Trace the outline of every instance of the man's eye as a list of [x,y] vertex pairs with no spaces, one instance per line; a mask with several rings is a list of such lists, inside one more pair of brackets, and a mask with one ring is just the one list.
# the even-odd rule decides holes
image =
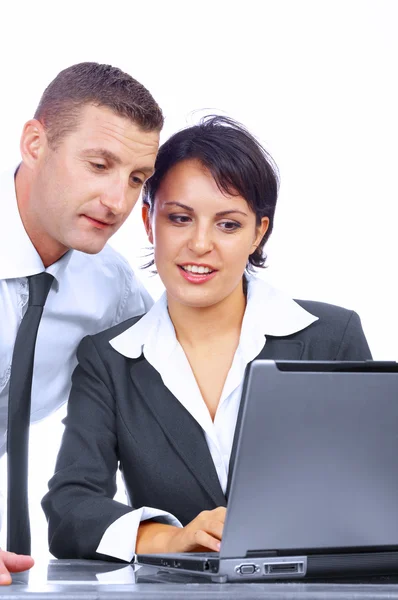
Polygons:
[[101,163],[94,163],[92,162],[90,163],[93,168],[97,170],[101,170],[101,171],[106,169],[106,165]]
[[131,180],[134,185],[143,185],[144,181],[143,178],[142,178],[138,176],[133,176],[132,175]]

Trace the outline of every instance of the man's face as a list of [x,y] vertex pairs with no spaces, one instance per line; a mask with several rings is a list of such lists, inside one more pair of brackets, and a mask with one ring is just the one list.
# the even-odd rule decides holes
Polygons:
[[99,252],[127,218],[139,197],[144,181],[152,174],[159,143],[159,131],[144,132],[132,121],[116,114],[108,108],[87,105],[82,108],[78,127],[63,138],[55,149],[48,146],[46,142],[42,146],[40,156],[34,167],[30,194],[27,224],[46,252],[56,253],[59,249],[61,255],[69,248],[92,254]]

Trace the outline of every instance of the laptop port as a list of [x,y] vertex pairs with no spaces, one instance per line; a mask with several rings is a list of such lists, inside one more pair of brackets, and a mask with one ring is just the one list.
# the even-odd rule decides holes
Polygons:
[[256,565],[251,563],[245,563],[235,567],[235,571],[241,575],[251,575],[258,572],[260,568]]
[[299,561],[295,562],[283,562],[285,561],[278,562],[274,562],[264,563],[264,573],[267,575],[272,575],[276,576],[280,575],[287,576],[297,574],[304,574],[304,562]]

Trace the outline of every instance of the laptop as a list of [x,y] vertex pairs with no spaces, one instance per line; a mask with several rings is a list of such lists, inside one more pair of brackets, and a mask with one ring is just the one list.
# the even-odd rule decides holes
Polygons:
[[138,564],[155,566],[170,571],[202,575],[219,582],[232,581],[302,580],[308,578],[352,577],[398,573],[398,363],[370,361],[360,362],[321,362],[256,360],[248,366],[245,379],[231,463],[233,467],[227,512],[220,552],[136,555]]

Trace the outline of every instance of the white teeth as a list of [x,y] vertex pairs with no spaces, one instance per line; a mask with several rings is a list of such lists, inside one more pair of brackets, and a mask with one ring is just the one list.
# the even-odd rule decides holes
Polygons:
[[186,265],[182,267],[185,271],[188,271],[193,273],[204,274],[210,273],[213,271],[209,267],[193,265]]

